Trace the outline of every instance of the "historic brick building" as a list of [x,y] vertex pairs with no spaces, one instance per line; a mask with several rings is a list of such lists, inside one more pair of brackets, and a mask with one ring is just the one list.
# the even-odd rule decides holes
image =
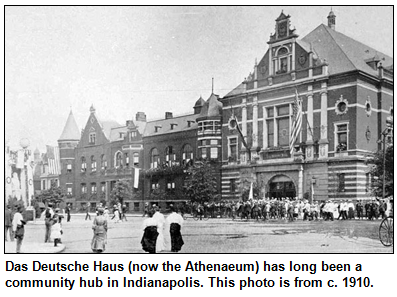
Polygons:
[[[110,202],[110,192],[118,180],[123,179],[128,180],[132,182],[134,178],[134,168],[142,166],[142,136],[146,123],[146,115],[138,111],[135,121],[131,120],[127,120],[125,125],[121,125],[114,121],[109,121],[101,120],[97,115],[93,105],[90,109],[90,115],[83,131],[80,133],[72,113],[69,116],[63,132],[58,142],[60,150],[61,170],[60,184],[65,188],[70,198],[67,202],[72,203],[74,208],[81,209],[89,202],[92,211],[100,201]],[[127,207],[131,209],[134,196],[129,199],[124,201]]]
[[213,165],[214,173],[218,180],[218,184],[220,184],[220,167],[218,163],[221,159],[221,122],[222,106],[218,99],[217,95],[212,94],[206,102],[201,97],[196,101],[193,113],[186,115],[174,117],[171,112],[166,112],[164,119],[157,120],[148,122],[143,136],[145,180],[144,194],[145,200],[151,203],[158,203],[165,207],[171,203],[187,199],[183,195],[183,191],[185,172],[186,168],[195,161],[202,159],[210,160]]
[[[222,140],[223,144],[222,198],[238,198],[243,187],[252,182],[256,183],[261,190],[263,196],[272,197],[312,197],[319,200],[331,198],[369,198],[369,168],[365,161],[367,157],[380,148],[378,141],[386,125],[386,118],[393,111],[393,62],[392,58],[336,31],[336,15],[331,11],[328,17],[328,26],[322,24],[300,40],[295,29],[291,29],[290,18],[282,12],[276,20],[276,30],[268,42],[269,47],[259,63],[255,62],[254,70],[241,84],[221,99],[223,106]],[[293,102],[297,93],[303,102],[303,113],[302,128],[292,156],[290,153],[289,142],[293,120]],[[239,133],[230,126],[230,120],[236,116],[250,151],[243,146]]]

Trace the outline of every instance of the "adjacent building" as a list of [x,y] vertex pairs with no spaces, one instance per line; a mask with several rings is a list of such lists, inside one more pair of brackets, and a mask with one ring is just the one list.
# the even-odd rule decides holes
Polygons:
[[[282,12],[276,20],[276,29],[268,41],[268,49],[260,61],[255,63],[253,72],[237,87],[221,99],[223,107],[222,140],[223,144],[222,197],[226,199],[239,197],[239,190],[253,181],[260,189],[263,196],[272,197],[305,197],[320,200],[331,198],[369,198],[369,168],[365,161],[374,152],[380,148],[378,141],[386,125],[386,119],[393,111],[393,59],[386,55],[337,31],[335,14],[331,11],[328,17],[328,25],[322,24],[300,40],[296,30],[292,29],[290,16]],[[291,155],[290,148],[290,140],[293,121],[294,100],[298,97],[302,102],[302,128]],[[236,117],[249,148],[243,147],[241,137],[229,123]]]

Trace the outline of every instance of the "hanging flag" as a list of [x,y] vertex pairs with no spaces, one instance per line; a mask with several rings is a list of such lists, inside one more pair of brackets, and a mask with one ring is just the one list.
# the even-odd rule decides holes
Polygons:
[[301,130],[302,122],[302,103],[298,95],[297,89],[295,89],[295,97],[293,105],[293,113],[291,134],[289,143],[291,156],[292,156],[294,149],[294,145],[297,138]]
[[134,188],[138,188],[139,184],[139,168],[134,168]]
[[251,182],[250,190],[248,200],[253,200],[253,183]]
[[46,147],[47,149],[47,158],[48,162],[49,174],[54,175],[60,175],[60,167],[59,148],[57,147],[55,147],[47,145]]

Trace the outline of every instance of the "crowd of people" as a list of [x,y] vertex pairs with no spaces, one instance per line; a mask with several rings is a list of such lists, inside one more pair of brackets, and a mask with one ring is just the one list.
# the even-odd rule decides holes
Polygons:
[[[170,213],[166,218],[158,205],[145,204],[143,217],[148,216],[143,222],[142,228],[143,234],[141,241],[142,249],[147,252],[154,253],[164,251],[179,252],[184,244],[181,232],[185,214],[203,214],[213,218],[222,217],[235,219],[272,220],[286,220],[292,222],[298,220],[309,221],[322,220],[326,221],[343,220],[361,220],[365,219],[372,220],[393,216],[394,202],[393,197],[385,199],[353,200],[330,199],[332,200],[310,202],[305,199],[290,198],[272,199],[251,199],[247,201],[226,201],[199,203],[195,202],[186,202],[168,206]],[[108,224],[112,219],[116,223],[127,221],[125,205],[119,203],[112,207],[112,218],[108,208],[100,204],[96,209],[96,215],[92,223],[93,237],[91,243],[92,252],[100,253],[106,251]],[[20,254],[24,233],[24,226],[27,222],[22,218],[23,206],[18,206],[13,209],[8,205],[5,211],[5,241],[17,239],[16,252]],[[62,243],[62,220],[64,216],[59,208],[55,208],[50,202],[43,213],[45,228],[44,243],[53,242],[55,247]],[[67,217],[67,222],[70,222],[70,204],[64,210]],[[91,216],[87,210],[85,220],[91,220]]]
[[307,220],[338,220],[365,219],[372,220],[386,217],[390,215],[393,208],[393,199],[388,198],[384,199],[358,200],[354,201],[349,199],[333,199],[321,201],[314,201],[310,203],[307,199],[289,198],[282,198],[278,199],[274,198],[267,198],[263,199],[253,199],[246,201],[226,201],[201,203],[195,202],[188,202],[178,205],[182,214],[190,214],[203,213],[212,218],[222,217],[261,220],[275,220],[279,219],[293,221],[298,219]]

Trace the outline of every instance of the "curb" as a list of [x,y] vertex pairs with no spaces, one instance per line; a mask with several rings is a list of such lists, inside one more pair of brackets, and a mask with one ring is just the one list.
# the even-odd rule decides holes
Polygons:
[[[22,242],[21,253],[42,253],[47,254],[56,253],[60,253],[64,251],[66,247],[64,244],[61,244],[56,247],[53,246],[53,243],[34,243],[28,242],[26,243]],[[10,241],[5,242],[5,254],[15,254],[16,252],[16,242],[15,240],[11,242],[8,242]]]

